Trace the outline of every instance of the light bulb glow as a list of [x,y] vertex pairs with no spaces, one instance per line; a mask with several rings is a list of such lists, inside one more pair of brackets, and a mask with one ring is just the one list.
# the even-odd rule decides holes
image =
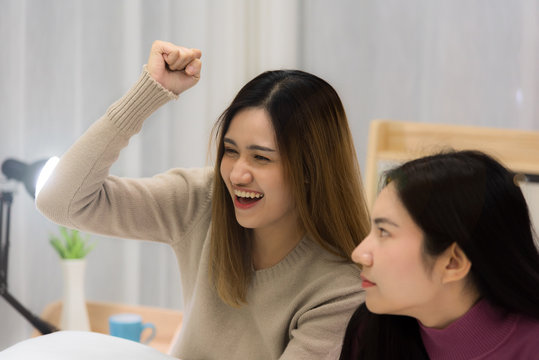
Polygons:
[[59,161],[59,157],[54,156],[50,158],[43,167],[38,177],[37,183],[36,184],[35,197],[37,200],[37,196],[52,173]]

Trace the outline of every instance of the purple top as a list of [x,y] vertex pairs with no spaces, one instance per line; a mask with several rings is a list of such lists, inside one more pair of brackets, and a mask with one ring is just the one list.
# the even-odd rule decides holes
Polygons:
[[436,360],[508,359],[539,360],[539,320],[528,319],[518,314],[509,314],[503,310],[493,306],[485,300],[481,300],[475,305],[463,316],[452,323],[444,329],[428,328],[419,323],[422,340],[430,358]]

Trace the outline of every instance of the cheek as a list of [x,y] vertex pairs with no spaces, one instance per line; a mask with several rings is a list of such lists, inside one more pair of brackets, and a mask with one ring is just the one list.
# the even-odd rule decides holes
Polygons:
[[421,264],[415,264],[417,265],[402,270],[402,282],[400,289],[405,297],[419,301],[428,299],[435,288],[434,282],[430,278]]
[[290,187],[284,179],[281,171],[277,171],[274,167],[273,169],[261,169],[261,171],[258,171],[256,175],[257,181],[261,186],[263,186],[266,192],[271,192],[274,198],[278,198],[281,203],[284,200],[290,200],[292,199]]
[[279,190],[281,193],[281,203],[285,204],[286,209],[291,209],[295,208],[295,201],[291,190],[289,186],[283,182]]
[[398,283],[401,287],[406,288],[413,284],[418,284],[423,283],[427,276],[421,259],[415,251],[407,251],[405,248],[400,251],[388,254],[384,265],[386,269],[384,270],[395,279],[401,279]]
[[220,171],[221,176],[224,181],[224,182],[228,184],[228,180],[230,172],[230,166],[229,162],[226,158],[226,157],[221,158]]
[[283,182],[271,182],[271,184],[266,183],[266,185],[264,188],[267,196],[266,201],[267,206],[271,207],[275,211],[281,215],[293,212],[295,212],[295,201],[292,195],[290,188]]

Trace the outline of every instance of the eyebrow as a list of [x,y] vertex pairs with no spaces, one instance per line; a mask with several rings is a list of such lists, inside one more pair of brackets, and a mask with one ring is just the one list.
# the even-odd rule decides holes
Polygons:
[[[268,152],[276,152],[276,150],[271,148],[253,144],[248,146],[247,149],[252,150],[256,150]],[[226,143],[233,144],[231,145],[237,146],[236,142],[234,140],[225,137],[223,141]]]
[[375,218],[373,222],[377,225],[382,224],[386,224],[391,225],[398,228],[400,226],[398,225],[392,221],[386,218]]

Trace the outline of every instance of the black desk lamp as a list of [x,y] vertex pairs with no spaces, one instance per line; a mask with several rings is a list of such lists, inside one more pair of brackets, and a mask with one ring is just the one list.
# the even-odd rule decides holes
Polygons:
[[[13,191],[6,191],[2,190],[0,194],[0,201],[1,205],[0,210],[0,294],[10,304],[38,330],[43,334],[47,334],[58,330],[56,327],[34,315],[9,293],[7,283],[10,220],[11,205],[13,200]],[[36,161],[29,165],[13,159],[7,159],[2,164],[2,172],[7,178],[22,182],[30,195],[35,199],[36,193],[36,185],[38,188],[38,192],[44,181],[45,170],[51,171],[58,159],[55,158]]]

